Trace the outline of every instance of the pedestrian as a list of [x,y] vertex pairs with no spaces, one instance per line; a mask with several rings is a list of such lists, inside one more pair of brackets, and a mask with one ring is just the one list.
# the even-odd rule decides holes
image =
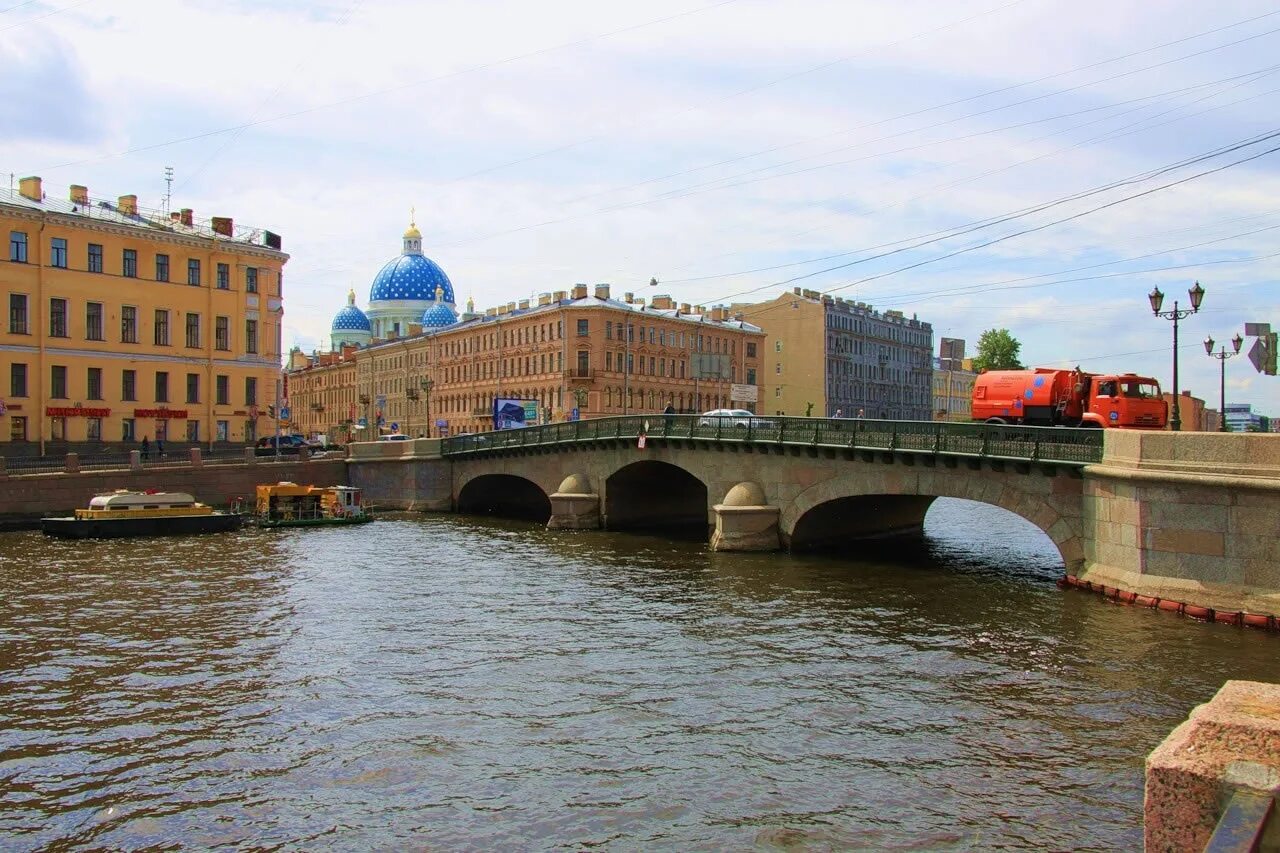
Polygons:
[[144,436],[140,443],[141,457],[142,460],[148,460],[150,452],[150,444],[147,436]]
[[672,401],[669,399],[664,410],[664,417],[666,430],[669,434],[674,424],[674,418],[676,411]]
[[158,438],[156,443],[157,451],[157,458],[160,459],[164,458],[165,454],[163,440]]
[[864,417],[864,409],[860,408],[858,411],[857,417],[860,419]]
[[834,418],[839,419],[843,418],[843,412],[842,408],[837,408],[834,414]]

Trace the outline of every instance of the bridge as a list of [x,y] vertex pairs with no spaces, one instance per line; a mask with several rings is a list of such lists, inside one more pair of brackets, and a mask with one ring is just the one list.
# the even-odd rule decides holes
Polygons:
[[434,440],[354,445],[348,477],[380,504],[530,518],[560,529],[686,529],[709,535],[715,550],[820,549],[853,552],[867,539],[919,534],[929,505],[940,496],[996,505],[1025,519],[1048,534],[1071,580],[1140,603],[1193,605],[1225,614],[1280,615],[1280,436],[1016,427],[979,424],[799,418],[710,418],[653,414],[589,420]]

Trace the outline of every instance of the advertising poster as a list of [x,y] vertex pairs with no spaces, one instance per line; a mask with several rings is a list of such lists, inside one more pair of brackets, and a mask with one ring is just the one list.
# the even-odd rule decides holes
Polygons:
[[495,398],[493,410],[494,426],[495,430],[509,429],[537,425],[538,421],[538,402],[534,400],[525,400],[509,398]]

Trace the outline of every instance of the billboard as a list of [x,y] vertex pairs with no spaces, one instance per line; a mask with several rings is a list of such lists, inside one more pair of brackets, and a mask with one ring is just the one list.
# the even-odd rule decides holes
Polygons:
[[731,384],[730,400],[737,402],[747,402],[754,403],[758,402],[758,386],[754,385],[740,384]]
[[493,406],[493,421],[495,430],[509,429],[537,425],[539,405],[538,400],[526,400],[510,398],[495,398]]
[[692,377],[698,379],[715,379],[723,381],[730,381],[732,377],[732,364],[730,356],[724,353],[693,352],[690,359],[692,371]]

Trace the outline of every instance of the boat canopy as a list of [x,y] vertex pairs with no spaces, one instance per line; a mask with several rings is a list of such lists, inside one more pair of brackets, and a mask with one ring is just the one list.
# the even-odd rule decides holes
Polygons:
[[114,510],[152,508],[175,508],[196,506],[196,502],[192,494],[173,492],[155,492],[151,493],[122,490],[111,493],[96,496],[90,500],[90,509],[109,509]]

